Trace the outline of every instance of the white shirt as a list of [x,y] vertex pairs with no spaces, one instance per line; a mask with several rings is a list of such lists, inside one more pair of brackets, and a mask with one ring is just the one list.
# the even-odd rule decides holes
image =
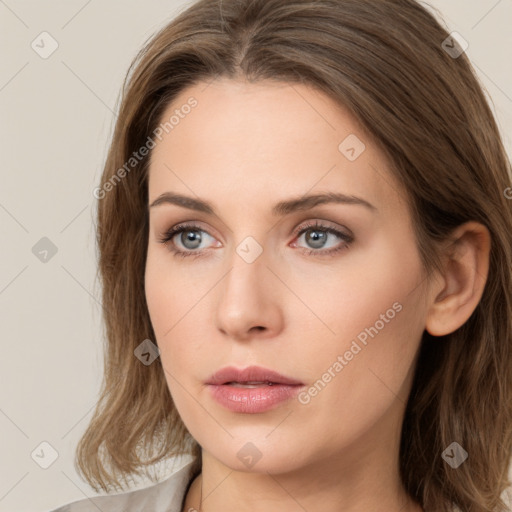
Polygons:
[[194,460],[192,460],[176,472],[161,482],[142,489],[116,494],[98,496],[78,500],[67,504],[49,512],[89,512],[93,511],[110,512],[181,512],[186,490],[193,477],[192,468]]

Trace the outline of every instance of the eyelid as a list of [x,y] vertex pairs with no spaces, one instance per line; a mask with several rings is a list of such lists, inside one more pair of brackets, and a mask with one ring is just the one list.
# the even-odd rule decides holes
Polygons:
[[201,221],[193,221],[186,221],[180,222],[174,225],[167,229],[163,229],[162,238],[165,237],[172,232],[177,233],[181,232],[183,230],[192,230],[201,231],[206,233],[213,238],[218,239],[222,237],[212,234],[211,229],[205,227]]
[[294,236],[298,236],[308,229],[317,228],[326,231],[339,233],[344,236],[348,238],[353,239],[354,237],[353,233],[347,227],[339,225],[330,221],[325,220],[321,219],[316,219],[314,220],[310,220],[300,223],[298,227],[293,230]]
[[[354,240],[354,236],[350,230],[344,226],[341,228],[333,226],[331,221],[321,220],[316,219],[300,223],[298,227],[294,229],[293,233],[294,239],[294,244],[296,244],[296,239],[309,230],[317,228],[317,229],[334,235],[339,238],[341,242],[336,248],[322,249],[309,249],[305,247],[294,245],[309,254],[314,254],[320,257],[329,255],[349,246]],[[209,236],[215,239],[217,238],[210,233],[208,229],[204,229],[200,221],[183,221],[173,226],[164,232],[163,236],[159,238],[159,242],[165,244],[171,243],[174,246],[169,250],[177,256],[189,256],[200,257],[207,249],[195,250],[186,250],[178,249],[172,242],[173,238],[184,231],[200,231],[204,232]]]

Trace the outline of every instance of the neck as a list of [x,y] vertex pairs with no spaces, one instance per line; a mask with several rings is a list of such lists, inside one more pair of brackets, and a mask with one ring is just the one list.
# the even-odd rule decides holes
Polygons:
[[423,512],[422,508],[407,495],[400,482],[398,471],[392,471],[390,467],[377,466],[375,458],[356,467],[352,464],[342,464],[333,457],[329,457],[313,465],[285,473],[235,471],[222,464],[210,454],[203,450],[203,462],[202,471],[192,483],[185,501],[184,512],[262,512],[277,508],[282,512],[295,512],[299,510],[330,512],[354,512],[362,510],[380,510],[384,512]]
[[359,512],[363,510],[378,510],[384,512],[422,512],[422,508],[409,497],[401,482],[399,467],[400,427],[403,417],[403,402],[398,401],[370,428],[337,445],[330,444],[316,445],[316,439],[296,446],[278,429],[272,432],[272,437],[252,438],[263,455],[249,471],[241,465],[236,455],[244,442],[218,438],[211,443],[213,447],[223,447],[214,453],[202,448],[202,472],[193,483],[186,499],[184,511],[188,512],[191,507],[199,512],[265,512],[278,509],[282,512],[296,512],[300,510],[330,512]]

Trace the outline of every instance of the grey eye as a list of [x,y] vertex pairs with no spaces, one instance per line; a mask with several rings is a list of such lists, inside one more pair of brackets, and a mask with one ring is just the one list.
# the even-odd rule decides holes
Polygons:
[[197,249],[201,243],[202,239],[201,232],[200,230],[194,230],[188,229],[179,234],[180,241],[186,249]]
[[318,229],[309,229],[305,234],[306,242],[316,249],[321,248],[324,246],[327,240],[329,233],[323,231]]

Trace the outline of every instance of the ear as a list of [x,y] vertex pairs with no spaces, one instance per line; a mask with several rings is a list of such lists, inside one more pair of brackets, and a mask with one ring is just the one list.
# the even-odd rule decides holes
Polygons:
[[482,224],[472,221],[464,224],[455,229],[443,250],[443,271],[440,279],[436,281],[435,285],[431,290],[432,299],[427,313],[425,329],[433,336],[442,336],[453,332],[467,321],[477,306],[482,296],[489,270],[489,257],[491,238],[488,229]]

